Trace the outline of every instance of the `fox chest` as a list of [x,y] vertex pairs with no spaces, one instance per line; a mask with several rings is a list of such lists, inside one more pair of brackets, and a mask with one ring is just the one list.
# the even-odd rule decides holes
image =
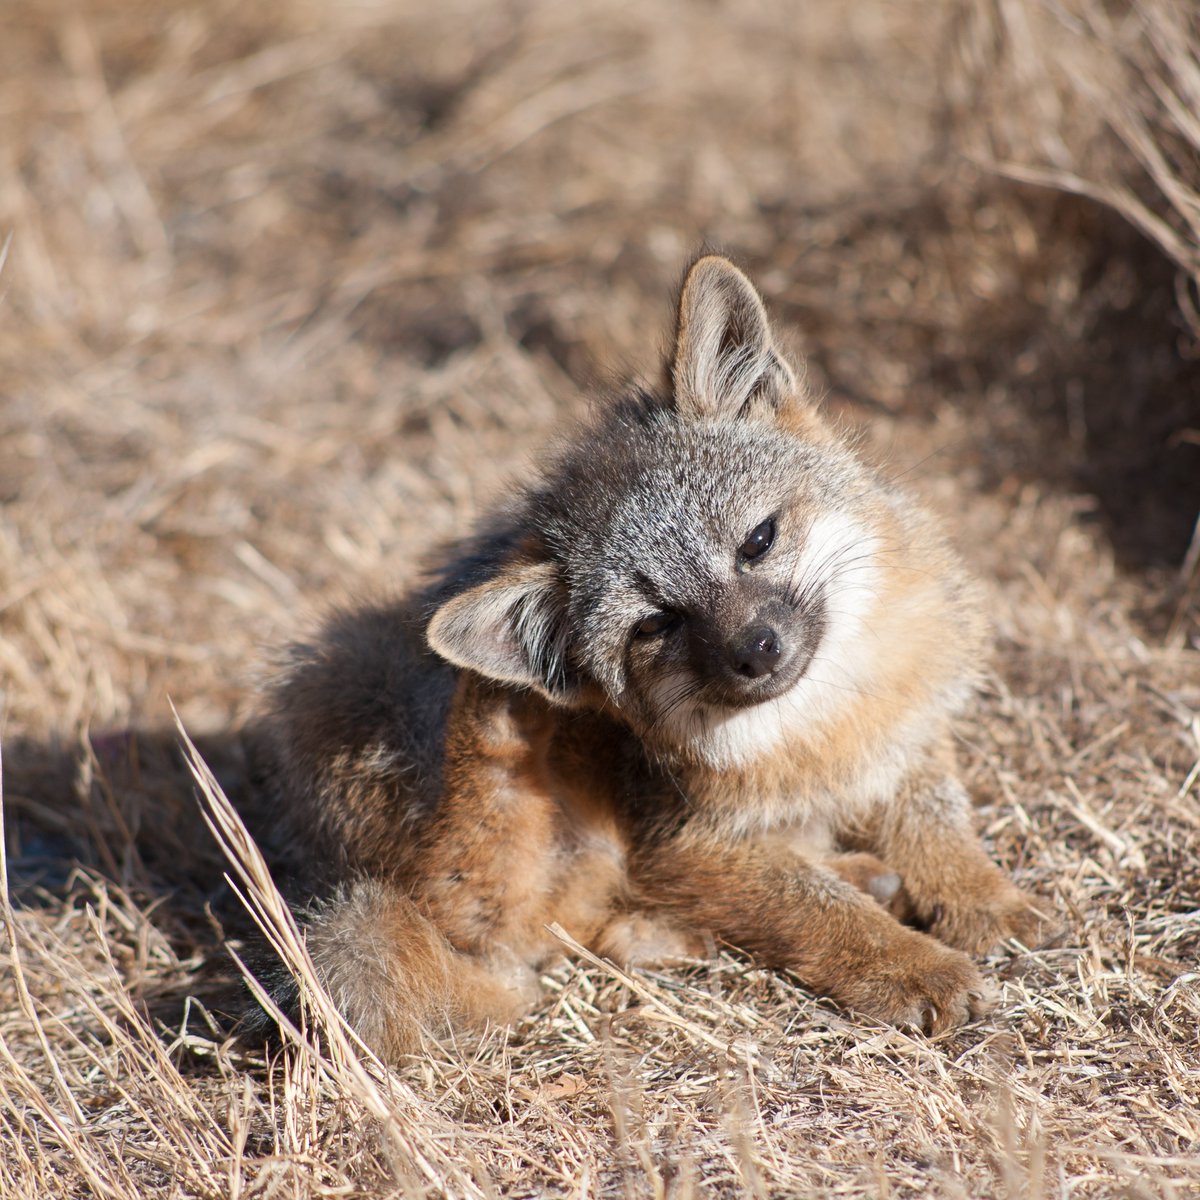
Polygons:
[[836,848],[843,834],[867,822],[881,807],[892,803],[919,756],[899,742],[870,753],[844,756],[823,756],[804,748],[778,754],[774,759],[751,770],[709,770],[691,781],[691,791],[706,819],[731,841],[763,838],[792,842],[797,850],[823,852]]

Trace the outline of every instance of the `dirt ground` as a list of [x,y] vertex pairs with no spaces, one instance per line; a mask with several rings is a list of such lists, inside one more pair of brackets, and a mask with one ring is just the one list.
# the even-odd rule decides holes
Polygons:
[[[345,0],[7,0],[0,17],[0,455],[0,727],[9,901],[0,994],[0,1197],[707,1196],[1200,1196],[1200,625],[1192,538],[1200,499],[1200,345],[1181,313],[1178,269],[1125,220],[1097,203],[1000,177],[976,152],[994,114],[970,53],[983,3],[609,2]],[[407,1070],[385,1075],[332,1040],[273,1060],[231,1035],[250,929],[178,752],[171,703],[233,799],[243,792],[236,732],[271,653],[335,600],[404,587],[431,545],[464,527],[599,388],[657,371],[679,273],[700,246],[723,247],[754,275],[817,392],[938,510],[987,587],[997,646],[993,676],[961,733],[961,758],[994,856],[1062,913],[1069,932],[1052,950],[1011,947],[987,961],[1004,1001],[990,1018],[934,1042],[850,1018],[730,954],[675,971],[625,973],[577,954],[546,978],[545,1001],[528,1022],[468,1044],[434,1045]]]

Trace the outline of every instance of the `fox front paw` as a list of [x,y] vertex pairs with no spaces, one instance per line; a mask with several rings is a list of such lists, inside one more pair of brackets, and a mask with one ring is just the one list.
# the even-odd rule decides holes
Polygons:
[[866,975],[848,1007],[896,1026],[917,1029],[929,1035],[936,1035],[985,1015],[995,1007],[998,997],[996,987],[984,978],[974,963],[963,953],[939,945],[923,935],[913,933],[913,941],[893,956],[886,966]]
[[952,900],[936,901],[928,910],[927,931],[934,937],[948,945],[972,954],[985,954],[1003,941],[1013,939],[1028,947],[1041,946],[1058,934],[1060,925],[1044,901],[1030,896],[1005,880],[1004,885],[988,895],[974,896],[968,893]]

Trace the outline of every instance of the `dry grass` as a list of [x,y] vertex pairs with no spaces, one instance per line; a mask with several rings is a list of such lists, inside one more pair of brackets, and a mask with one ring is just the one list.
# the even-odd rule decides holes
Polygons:
[[[1179,1196],[1200,1194],[1200,635],[1191,544],[1200,475],[1200,369],[1176,282],[1194,250],[1194,14],[1161,0],[1144,0],[1136,26],[1085,2],[1074,25],[1031,4],[743,4],[483,3],[10,0],[0,11],[0,234],[11,232],[0,315],[0,607],[7,959],[0,981],[0,1198],[507,1195]],[[999,641],[994,682],[963,734],[962,755],[995,854],[1067,915],[1070,936],[1056,949],[995,956],[1005,1002],[988,1022],[933,1042],[843,1018],[780,978],[724,954],[687,971],[623,974],[579,951],[547,978],[544,1004],[529,1022],[469,1044],[432,1046],[402,1074],[385,1072],[311,995],[313,1034],[272,1053],[232,1038],[243,958],[258,934],[233,885],[303,974],[303,950],[221,792],[244,801],[235,729],[259,661],[332,597],[402,584],[429,543],[462,526],[580,403],[578,385],[622,366],[649,372],[670,289],[689,251],[706,239],[740,254],[798,337],[813,382],[947,515],[989,590]],[[167,698],[217,774],[202,789],[233,865],[203,823]],[[980,159],[999,161],[1108,203],[994,178]],[[1170,190],[1143,139],[1171,151]],[[1032,54],[1011,49],[1016,27],[1035,29]],[[1183,22],[1164,42],[1148,38],[1159,19]]]
[[1195,290],[1200,280],[1200,11],[1180,0],[1113,6],[1094,0],[1074,0],[1064,7],[993,0],[965,9],[960,45],[968,69],[955,91],[963,108],[983,103],[991,119],[977,130],[989,163],[1015,178],[1090,197],[1122,214],[1174,261],[1194,286],[1180,289],[1180,303],[1195,328],[1200,329]]

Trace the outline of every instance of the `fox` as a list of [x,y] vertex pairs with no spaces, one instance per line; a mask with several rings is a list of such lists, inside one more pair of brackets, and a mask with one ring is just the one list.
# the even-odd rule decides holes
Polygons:
[[[512,1023],[536,1005],[542,971],[563,953],[554,926],[620,965],[686,962],[722,943],[853,1014],[934,1036],[989,1014],[999,995],[973,959],[1008,939],[1038,945],[1054,919],[989,857],[973,827],[973,804],[955,766],[954,724],[978,690],[988,650],[983,594],[931,516],[826,415],[779,348],[763,301],[748,277],[725,256],[705,254],[687,270],[678,299],[673,343],[658,385],[630,387],[610,398],[401,598],[336,609],[311,638],[294,644],[266,688],[254,735],[255,774],[270,795],[270,822],[291,850],[308,950],[322,984],[358,1037],[388,1061],[416,1053],[424,1036]],[[280,1005],[296,1000],[287,979],[275,988]]]

